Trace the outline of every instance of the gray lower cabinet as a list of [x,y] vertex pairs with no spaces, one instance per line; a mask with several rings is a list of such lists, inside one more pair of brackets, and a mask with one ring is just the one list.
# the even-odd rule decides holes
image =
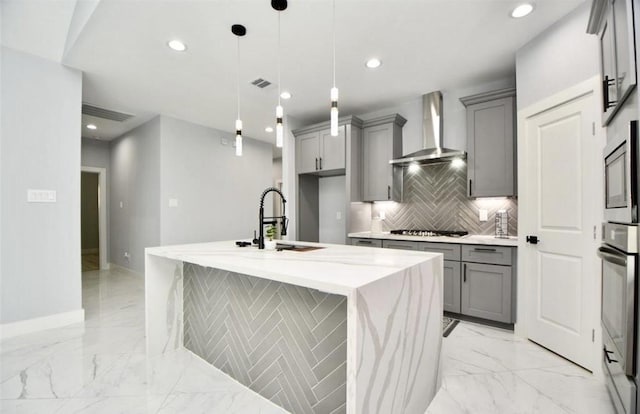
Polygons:
[[382,248],[387,248],[405,250],[417,250],[418,242],[413,241],[393,240],[382,240]]
[[512,323],[512,308],[511,304],[512,290],[512,271],[511,266],[495,265],[463,262],[461,293],[461,314],[507,323]]
[[456,261],[444,260],[443,287],[444,298],[443,301],[443,309],[448,312],[459,313],[461,312],[461,298],[460,294],[461,288],[461,263]]
[[351,238],[351,244],[355,246],[370,247],[382,247],[382,240],[378,239],[360,238]]

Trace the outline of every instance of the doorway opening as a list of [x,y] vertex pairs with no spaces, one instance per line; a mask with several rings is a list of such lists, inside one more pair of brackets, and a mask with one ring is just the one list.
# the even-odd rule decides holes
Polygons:
[[81,241],[82,263],[82,271],[101,270],[108,270],[106,246],[106,168],[81,167]]

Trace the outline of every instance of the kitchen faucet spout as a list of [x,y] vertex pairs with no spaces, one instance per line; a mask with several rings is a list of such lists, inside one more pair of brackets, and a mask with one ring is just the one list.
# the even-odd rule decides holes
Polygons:
[[[264,224],[277,224],[277,219],[281,219],[281,235],[287,235],[287,230],[288,220],[285,214],[286,199],[281,191],[274,187],[269,187],[264,190],[260,198],[259,213],[259,227],[258,248],[263,250],[265,246],[264,241]],[[282,216],[264,217],[264,202],[266,195],[271,192],[278,193],[282,201]]]

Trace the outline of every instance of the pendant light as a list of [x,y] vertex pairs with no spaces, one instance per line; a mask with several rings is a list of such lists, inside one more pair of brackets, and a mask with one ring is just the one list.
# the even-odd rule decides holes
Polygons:
[[335,0],[333,0],[332,32],[333,36],[333,86],[330,92],[331,105],[330,114],[330,130],[331,136],[338,136],[338,89],[336,86],[336,82],[335,67],[336,63],[335,54]]
[[272,8],[278,12],[278,34],[277,57],[278,86],[278,104],[276,108],[276,146],[282,149],[284,140],[283,121],[283,109],[281,105],[281,78],[280,74],[281,70],[280,53],[281,49],[280,42],[280,12],[287,8],[287,0],[272,0],[271,2]]
[[242,141],[242,122],[240,116],[240,38],[246,34],[246,28],[242,25],[238,24],[234,24],[231,29],[232,33],[237,36],[237,118],[235,124],[236,135],[235,142],[236,152],[236,156],[242,156],[243,152]]

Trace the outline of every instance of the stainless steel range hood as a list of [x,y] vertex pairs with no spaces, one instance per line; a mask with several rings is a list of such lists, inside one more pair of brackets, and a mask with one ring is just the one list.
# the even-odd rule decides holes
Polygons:
[[423,123],[422,127],[423,131],[423,149],[403,156],[397,159],[391,160],[389,164],[404,166],[406,165],[417,164],[421,165],[448,162],[456,158],[465,159],[467,154],[463,151],[450,149],[441,147],[443,130],[442,94],[439,90],[428,94],[423,95]]

